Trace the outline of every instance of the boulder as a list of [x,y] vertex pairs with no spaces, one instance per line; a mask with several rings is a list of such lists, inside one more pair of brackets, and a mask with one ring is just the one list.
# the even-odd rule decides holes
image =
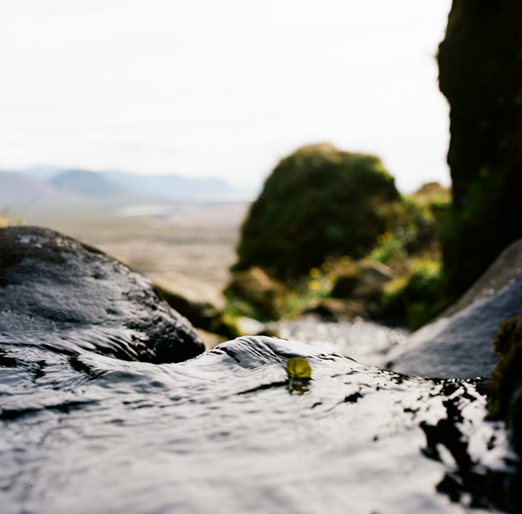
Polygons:
[[21,336],[40,334],[42,339],[53,333],[54,346],[60,344],[59,333],[74,333],[75,344],[63,342],[71,352],[81,348],[89,348],[99,353],[127,360],[138,360],[154,362],[179,362],[196,356],[204,351],[203,343],[195,330],[186,319],[172,309],[157,296],[150,280],[103,252],[49,229],[28,226],[24,227],[7,227],[0,229],[0,331]]
[[522,240],[518,240],[507,248],[478,280],[455,304],[444,311],[436,320],[410,335],[405,343],[390,352],[388,366],[395,371],[404,373],[443,378],[459,378],[463,379],[487,375],[495,368],[498,358],[491,346],[502,321],[519,314],[522,306]]
[[373,263],[367,262],[362,262],[355,266],[351,269],[339,274],[336,278],[334,286],[331,294],[332,298],[355,299],[364,299],[370,302],[378,302],[383,292],[383,288],[386,283],[393,278],[393,271],[387,266],[378,262]]
[[180,273],[169,272],[167,273],[152,273],[148,274],[160,296],[172,307],[191,322],[195,327],[212,332],[217,330],[222,321],[222,317],[226,304],[225,297],[219,289],[211,285],[193,279]]
[[247,270],[233,273],[226,290],[226,294],[245,302],[251,306],[254,310],[255,317],[266,320],[277,319],[281,316],[285,298],[288,292],[283,283],[276,279],[270,277],[260,268],[255,266]]
[[344,269],[335,276],[331,297],[319,302],[313,301],[304,309],[304,314],[316,314],[323,318],[336,321],[353,319],[359,317],[373,319],[378,318],[381,312],[379,301],[382,295],[384,286],[393,276],[392,270],[382,263],[361,261]]

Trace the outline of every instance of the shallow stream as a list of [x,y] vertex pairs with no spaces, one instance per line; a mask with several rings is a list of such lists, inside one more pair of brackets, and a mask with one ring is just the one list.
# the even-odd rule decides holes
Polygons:
[[[402,375],[356,362],[330,349],[299,342],[265,337],[246,337],[224,343],[194,359],[173,365],[124,361],[95,352],[103,340],[131,338],[129,331],[107,332],[100,328],[55,333],[12,332],[0,334],[0,502],[2,514],[117,513],[336,513],[375,514],[492,512],[510,508],[505,492],[513,478],[512,460],[502,423],[486,421],[482,381],[433,380]],[[305,357],[312,366],[312,380],[296,390],[289,390],[285,367],[288,357]]]

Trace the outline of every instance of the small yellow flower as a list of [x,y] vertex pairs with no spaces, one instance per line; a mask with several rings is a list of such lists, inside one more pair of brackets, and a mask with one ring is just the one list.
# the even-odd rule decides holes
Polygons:
[[392,235],[390,232],[386,232],[384,233],[379,235],[376,239],[378,244],[382,244],[392,239]]
[[332,268],[332,264],[330,262],[326,261],[321,266],[323,272],[329,272]]
[[311,280],[308,285],[308,289],[313,292],[319,291],[321,289],[321,285],[319,281],[317,280]]
[[321,273],[321,271],[320,270],[316,268],[312,268],[309,272],[310,277],[315,279],[316,278],[320,277]]

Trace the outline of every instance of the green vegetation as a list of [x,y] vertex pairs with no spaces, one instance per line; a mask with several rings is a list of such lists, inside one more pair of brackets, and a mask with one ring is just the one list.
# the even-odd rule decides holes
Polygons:
[[493,381],[489,389],[489,405],[490,417],[497,419],[502,419],[506,420],[508,416],[512,399],[515,392],[522,387],[522,341],[518,326],[519,317],[515,316],[506,320],[501,324],[495,340],[493,343],[493,348],[500,358],[495,370],[491,373]]
[[3,209],[5,210],[0,211],[0,228],[15,225],[22,226],[26,224],[26,222],[24,218],[20,216],[13,220],[12,216],[9,215],[9,210],[7,209]]
[[450,199],[450,192],[437,183],[426,184],[413,195],[400,196],[395,189],[394,181],[376,157],[340,152],[330,145],[311,145],[301,149],[282,161],[267,180],[263,192],[253,205],[243,227],[238,249],[239,258],[226,291],[228,302],[228,314],[231,318],[245,316],[262,321],[293,318],[306,310],[334,318],[361,316],[407,326],[414,331],[445,307],[440,295],[443,278],[439,240],[441,220],[446,215]]
[[377,237],[387,231],[394,230],[398,221],[400,198],[394,184],[394,180],[376,156],[343,152],[328,144],[305,146],[281,161],[267,180],[262,193],[252,206],[242,228],[240,242],[238,246],[238,261],[233,270],[246,270],[253,266],[258,266],[271,276],[289,283],[298,280],[311,269],[320,266],[327,258],[346,255],[355,258],[362,258],[375,246]]
[[408,272],[404,275],[389,282],[385,287],[380,301],[384,318],[390,317],[404,322],[412,330],[417,329],[439,312],[441,307],[440,294],[442,279],[442,272],[440,262],[433,260],[413,260],[410,265]]
[[311,270],[309,277],[304,277],[290,289],[283,283],[270,277],[260,268],[254,267],[246,271],[234,273],[228,286],[225,291],[228,302],[226,312],[229,320],[245,316],[264,322],[283,318],[290,319],[302,312],[305,308],[313,302],[319,302],[329,297],[332,287],[332,280],[318,272],[315,268]]

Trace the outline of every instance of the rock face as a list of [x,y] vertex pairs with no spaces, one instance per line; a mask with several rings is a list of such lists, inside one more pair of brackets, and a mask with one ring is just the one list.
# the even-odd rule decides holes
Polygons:
[[463,297],[454,305],[442,313],[437,320],[427,325],[411,335],[405,344],[401,345],[389,354],[390,367],[396,371],[425,376],[464,379],[489,374],[494,368],[499,358],[493,351],[492,344],[501,322],[512,316],[519,315],[522,305],[522,239],[508,247]]
[[[92,349],[99,353],[127,360],[140,360],[154,362],[179,362],[195,356],[205,350],[194,328],[181,316],[158,298],[150,281],[104,253],[51,230],[35,227],[7,227],[0,229],[0,331],[11,334],[41,334],[43,339],[50,334],[74,333],[74,339],[80,347]],[[68,345],[64,341],[62,349]]]
[[522,2],[518,0],[504,0],[500,2],[453,0],[445,38],[439,48],[438,56],[440,88],[450,104],[451,140],[448,157],[452,180],[453,198],[453,211],[443,246],[448,295],[457,296],[464,293],[505,247],[522,236],[522,204],[519,193],[522,189],[522,43]]

